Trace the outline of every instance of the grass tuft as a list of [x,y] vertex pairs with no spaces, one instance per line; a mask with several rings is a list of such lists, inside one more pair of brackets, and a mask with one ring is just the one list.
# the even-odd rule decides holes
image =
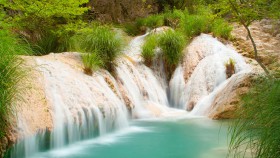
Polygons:
[[183,52],[182,52],[186,44],[185,36],[180,32],[175,31],[171,30],[169,30],[164,33],[162,33],[159,37],[159,47],[162,49],[163,53],[163,58],[165,62],[166,68],[168,73],[172,74],[176,67],[179,63],[183,56]]
[[99,54],[92,52],[94,53],[86,53],[82,54],[82,59],[84,66],[84,73],[88,75],[92,75],[94,71],[98,70],[99,68],[103,66],[103,62],[99,56],[97,55]]
[[225,65],[227,78],[230,78],[235,72],[235,61],[231,58],[223,65]]

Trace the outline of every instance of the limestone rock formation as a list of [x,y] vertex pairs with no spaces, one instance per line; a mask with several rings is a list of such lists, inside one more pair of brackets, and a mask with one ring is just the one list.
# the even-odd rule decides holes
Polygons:
[[[249,27],[256,44],[259,54],[259,56],[263,63],[269,68],[273,70],[277,69],[280,66],[276,64],[280,62],[280,21],[275,21],[266,19],[262,19],[264,20],[253,22]],[[233,43],[238,52],[244,56],[251,58],[254,58],[253,49],[251,42],[247,36],[247,33],[243,26],[238,25],[234,23],[234,28],[232,34],[234,38],[234,42]]]

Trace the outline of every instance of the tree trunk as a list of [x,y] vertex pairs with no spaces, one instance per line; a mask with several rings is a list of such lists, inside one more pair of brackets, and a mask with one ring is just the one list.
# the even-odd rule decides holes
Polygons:
[[267,75],[271,75],[270,74],[268,70],[265,66],[260,60],[258,56],[258,52],[256,46],[256,45],[250,31],[249,27],[247,25],[243,24],[243,25],[247,31],[249,37],[254,49],[254,57],[255,59],[265,72]]

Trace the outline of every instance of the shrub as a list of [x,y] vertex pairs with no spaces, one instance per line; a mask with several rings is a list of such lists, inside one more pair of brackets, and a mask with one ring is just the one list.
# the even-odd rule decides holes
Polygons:
[[115,65],[115,60],[120,53],[122,48],[122,41],[121,37],[116,34],[110,27],[106,26],[94,26],[92,30],[90,31],[83,32],[74,36],[71,40],[73,42],[77,44],[71,44],[72,50],[76,50],[81,52],[90,53],[95,53],[102,61],[102,67],[106,69],[111,72],[113,71],[114,63]]
[[223,19],[222,19],[218,18],[220,19],[215,19],[213,23],[212,24],[211,28],[211,32],[213,32],[214,36],[220,37],[226,39],[230,39],[231,36],[231,32],[233,28]]
[[144,60],[144,63],[149,66],[149,64],[150,66],[153,60],[154,60],[155,54],[155,50],[157,46],[157,40],[156,35],[149,35],[146,40],[143,46],[142,47],[142,54],[141,54]]
[[177,32],[172,30],[169,30],[164,33],[162,33],[159,37],[159,47],[162,49],[163,53],[163,58],[165,62],[167,69],[168,73],[170,73],[170,74],[174,71],[176,67],[179,63],[183,55],[182,50],[183,50],[186,43],[186,42],[185,38],[181,32]]
[[97,69],[103,66],[103,62],[100,57],[99,57],[97,53],[93,52],[94,53],[86,53],[82,54],[82,59],[84,66],[84,73],[90,75],[92,75],[93,71],[99,70]]
[[276,158],[280,157],[280,136],[279,132],[280,128],[280,87],[280,79],[270,79],[258,78],[253,84],[252,88],[250,90],[242,99],[242,103],[240,107],[237,111],[236,117],[238,118],[234,122],[229,129],[231,135],[230,148],[230,154],[232,154],[236,157],[241,155],[244,156],[244,153],[248,150],[250,150],[253,157],[260,158]]
[[1,30],[0,31],[0,37],[1,35],[0,42],[0,86],[0,138],[5,134],[5,130],[7,126],[9,120],[7,118],[8,115],[11,111],[13,107],[13,103],[19,96],[19,90],[17,86],[17,85],[21,80],[24,76],[24,72],[21,68],[22,60],[18,58],[17,54],[26,54],[31,49],[24,42],[20,41],[15,37],[9,34],[10,33],[5,31]]

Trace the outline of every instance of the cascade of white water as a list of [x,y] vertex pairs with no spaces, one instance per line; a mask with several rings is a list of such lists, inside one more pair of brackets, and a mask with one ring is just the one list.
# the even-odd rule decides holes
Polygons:
[[[93,127],[98,124],[99,133],[102,134],[115,129],[128,125],[127,113],[126,108],[121,99],[114,93],[102,75],[98,75],[94,77],[85,76],[82,72],[76,71],[61,62],[53,61],[46,61],[38,59],[37,61],[40,65],[44,65],[41,69],[44,75],[45,81],[45,86],[47,97],[54,109],[53,115],[54,123],[54,129],[51,138],[52,146],[55,148],[61,147],[68,143],[72,143],[79,140],[92,137]],[[92,120],[98,120],[95,122]],[[67,138],[64,138],[66,134]]]
[[198,58],[195,56],[199,56],[201,58],[198,62],[193,71],[191,75],[186,83],[184,81],[184,72],[181,66],[177,68],[170,83],[171,99],[173,106],[182,109],[186,109],[191,111],[191,115],[206,115],[206,112],[212,102],[213,98],[218,90],[224,87],[228,81],[226,77],[226,68],[225,64],[231,59],[235,62],[235,73],[230,79],[234,78],[234,76],[242,75],[250,71],[250,67],[246,64],[242,56],[235,51],[231,48],[223,44],[216,39],[208,35],[203,34],[202,36],[196,37],[190,45],[188,51],[187,61],[183,62],[187,64],[192,62],[190,60]]
[[[80,65],[80,54],[70,53],[63,54],[73,57],[77,63],[70,65],[53,57],[36,57],[36,61],[39,66],[38,68],[43,75],[46,97],[49,103],[52,107],[53,128],[49,135],[46,131],[41,132],[40,138],[36,136],[24,140],[24,148],[25,158],[37,152],[41,151],[38,139],[47,139],[44,136],[49,137],[49,148],[54,149],[82,140],[87,139],[110,132],[114,130],[128,126],[128,120],[129,116],[127,108],[128,106],[133,118],[143,118],[159,116],[171,116],[178,115],[178,111],[182,114],[182,110],[174,110],[168,107],[169,103],[178,109],[187,109],[192,110],[189,115],[204,115],[217,92],[225,86],[228,81],[251,70],[241,56],[234,51],[217,40],[208,35],[202,35],[194,39],[190,46],[187,59],[184,63],[189,63],[194,58],[200,58],[193,69],[187,81],[185,79],[185,70],[187,65],[180,65],[174,73],[169,85],[166,80],[163,63],[160,59],[153,63],[152,70],[143,64],[141,54],[141,47],[145,40],[147,34],[135,38],[124,52],[123,57],[119,59],[115,78],[111,76],[108,72],[102,70],[96,73],[92,76],[85,75],[80,68],[76,68],[74,65]],[[230,78],[226,80],[225,68],[225,64],[231,57],[235,62],[235,69],[236,73]],[[16,147],[12,157],[22,157]],[[25,126],[22,121],[20,126]],[[160,50],[156,52],[160,55]],[[169,94],[167,98],[167,90]]]
[[[129,98],[132,103],[133,108],[132,111],[133,117],[139,118],[144,118],[154,116],[153,111],[152,113],[151,107],[157,107],[157,110],[164,111],[164,107],[168,105],[168,99],[166,93],[166,82],[164,77],[162,78],[159,71],[156,75],[155,71],[154,71],[143,64],[141,56],[141,47],[145,40],[147,34],[142,36],[136,37],[131,43],[129,47],[125,53],[126,56],[129,56],[129,58],[124,58],[119,61],[119,65],[117,68],[118,78],[123,88],[126,93],[125,95]],[[161,107],[155,105],[163,105]],[[159,66],[159,70],[161,66]]]

